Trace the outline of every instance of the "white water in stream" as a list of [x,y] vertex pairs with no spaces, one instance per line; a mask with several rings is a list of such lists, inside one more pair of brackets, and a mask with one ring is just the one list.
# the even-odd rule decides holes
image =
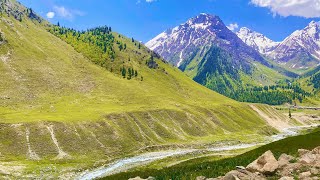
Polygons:
[[150,163],[154,161],[159,160],[178,155],[183,155],[191,153],[205,151],[218,152],[234,150],[245,149],[260,145],[264,145],[265,144],[283,139],[287,137],[299,135],[299,131],[306,128],[317,127],[317,125],[309,125],[311,126],[306,126],[292,127],[284,129],[282,133],[272,136],[262,143],[246,144],[229,145],[209,148],[205,149],[178,149],[170,151],[164,151],[147,153],[128,158],[122,159],[115,162],[106,166],[101,167],[92,171],[87,171],[81,174],[77,179],[80,180],[89,180],[110,175],[128,170],[132,168]]

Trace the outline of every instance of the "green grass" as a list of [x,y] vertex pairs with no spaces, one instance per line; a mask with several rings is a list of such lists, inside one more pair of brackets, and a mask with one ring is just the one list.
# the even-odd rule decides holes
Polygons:
[[156,179],[170,179],[174,180],[181,179],[194,179],[199,176],[214,177],[223,175],[231,170],[235,169],[235,167],[240,165],[245,166],[249,164],[266,151],[270,150],[274,153],[277,158],[283,153],[286,153],[297,157],[297,150],[302,148],[307,149],[312,149],[320,145],[320,130],[319,128],[308,134],[292,137],[287,138],[258,148],[237,156],[235,157],[219,160],[207,160],[211,158],[206,157],[195,159],[189,161],[183,162],[177,165],[159,170],[153,169],[143,169],[143,171],[139,171],[127,172],[118,174],[104,178],[104,180],[113,179],[118,179],[120,180],[138,176],[145,178],[151,176],[156,177]]

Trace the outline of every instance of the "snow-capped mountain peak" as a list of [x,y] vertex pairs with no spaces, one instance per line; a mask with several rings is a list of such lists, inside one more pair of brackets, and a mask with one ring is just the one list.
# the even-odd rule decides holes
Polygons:
[[319,27],[320,23],[320,22],[312,21],[308,24],[307,28],[308,27],[312,27],[310,28],[315,27]]
[[[210,47],[217,46],[224,49],[238,57],[237,60],[244,59],[239,56],[253,57],[260,60],[263,58],[253,49],[249,47],[238,38],[236,34],[229,30],[218,16],[202,13],[192,18],[191,18],[184,23],[176,27],[163,32],[157,36],[153,39],[146,43],[146,46],[153,50],[159,54],[165,59],[175,65],[179,67],[184,61],[194,57],[195,54],[199,52],[204,52]],[[204,53],[199,54],[204,55]]]
[[267,54],[271,52],[279,43],[273,41],[262,34],[257,32],[253,31],[246,27],[242,27],[236,34],[242,41],[251,47],[258,51],[262,54]]
[[318,64],[319,64],[320,60],[320,22],[311,21],[304,29],[295,31],[282,42],[277,47],[269,56],[274,59],[280,63],[291,64],[290,67],[293,68],[305,69],[313,67]]
[[185,23],[182,24],[178,26],[167,30],[157,36],[148,42],[147,41],[146,46],[150,48],[151,50],[155,50],[158,47],[164,44],[164,41],[169,38],[170,40],[169,36],[172,38],[178,38],[177,35],[186,32],[189,28],[189,30],[202,31],[209,31],[210,27],[216,26],[221,25],[219,26],[224,26],[224,25],[218,16],[208,14],[204,13],[202,13],[197,16],[190,19]]
[[197,45],[198,46],[205,44],[210,39],[214,39],[219,31],[225,31],[225,26],[218,16],[202,13],[188,20],[188,21],[176,27],[167,30],[157,36],[153,39],[146,43],[146,46],[153,50],[157,52],[165,58],[170,60],[171,53],[169,53],[178,49],[179,55],[178,54],[179,60],[172,60],[175,65],[180,66],[180,65],[188,52],[187,48],[191,48]]

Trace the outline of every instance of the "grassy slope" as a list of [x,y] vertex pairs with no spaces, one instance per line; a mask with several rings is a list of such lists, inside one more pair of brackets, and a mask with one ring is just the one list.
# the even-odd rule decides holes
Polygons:
[[[253,71],[252,75],[249,75],[242,72],[240,72],[243,88],[247,85],[259,86],[263,86],[274,85],[277,81],[285,79],[291,79],[285,75],[280,73],[274,69],[268,67],[258,62],[252,62],[252,67]],[[190,62],[185,68],[185,72],[189,77],[194,78],[197,74],[198,69],[197,68],[199,65],[200,61],[203,57],[199,55],[199,52]],[[235,80],[230,79],[230,82],[233,82]]]
[[[139,149],[156,145],[198,144],[209,143],[221,140],[245,140],[248,134],[258,137],[265,134],[274,132],[273,128],[269,127],[261,117],[246,104],[231,100],[195,83],[177,69],[158,60],[161,69],[154,70],[142,65],[144,61],[143,57],[148,57],[147,50],[143,47],[140,51],[132,44],[130,39],[121,39],[128,44],[125,52],[118,52],[118,59],[130,57],[135,67],[144,78],[143,82],[137,79],[129,81],[111,73],[100,67],[93,64],[69,45],[47,32],[44,27],[27,19],[23,19],[22,23],[11,18],[6,17],[1,20],[0,27],[8,42],[0,46],[1,59],[0,64],[1,77],[0,98],[0,149],[2,162],[7,161],[25,165],[25,173],[39,173],[36,169],[51,168],[53,163],[60,168],[68,167],[81,168],[90,166],[100,159],[99,165],[115,158],[137,153]],[[53,160],[58,154],[58,148],[52,139],[57,138],[59,148],[70,155],[71,159]],[[30,149],[41,158],[40,162],[31,161]],[[50,126],[53,130],[55,137],[50,134]],[[26,139],[29,130],[29,143]],[[134,55],[133,51],[141,52]]]
[[310,79],[311,75],[316,75],[314,74],[320,73],[319,68],[320,67],[318,67],[311,70],[304,74],[301,78],[297,80],[301,85],[302,88],[306,91],[312,94],[312,96],[307,98],[301,105],[306,106],[318,107],[320,104],[320,90],[313,87],[315,86],[311,83],[310,84]]
[[[182,109],[189,106],[187,105],[196,106],[203,103],[208,106],[226,104],[239,104],[222,96],[212,92],[198,85],[187,78],[177,70],[159,61],[161,67],[165,68],[168,73],[167,75],[160,70],[152,70],[146,67],[139,66],[141,73],[144,77],[144,81],[135,80],[129,81],[113,75],[101,68],[91,64],[80,54],[76,53],[71,47],[51,35],[41,28],[37,27],[28,21],[27,24],[15,24],[14,28],[10,28],[6,23],[2,22],[1,26],[10,44],[1,46],[1,51],[4,58],[8,51],[12,51],[8,61],[5,64],[2,60],[1,67],[4,85],[1,90],[2,102],[7,105],[1,109],[8,112],[8,114],[3,115],[3,122],[10,122],[48,120],[60,121],[98,120],[103,112],[114,113],[126,111],[136,111],[150,109]],[[19,114],[9,112],[16,110],[11,107],[19,107]],[[16,116],[26,115],[22,120]],[[59,114],[67,114],[67,117],[64,116],[60,117]],[[84,107],[86,107],[86,112],[82,112]],[[128,46],[129,51],[133,47]],[[15,31],[18,30],[21,36]],[[62,48],[65,52],[60,52]],[[78,102],[73,102],[75,98]],[[64,107],[68,104],[68,108]]]
[[275,85],[277,81],[285,79],[290,79],[290,78],[282,74],[281,74],[275,70],[267,67],[255,61],[254,66],[255,67],[252,76],[244,75],[242,78],[243,82],[246,84],[248,84],[256,86],[264,86]]
[[177,165],[159,170],[147,169],[140,171],[131,172],[123,173],[104,178],[105,179],[118,179],[120,180],[138,176],[145,177],[152,176],[157,178],[155,179],[194,179],[199,176],[214,177],[220,176],[236,168],[234,167],[240,165],[246,166],[266,151],[270,150],[274,153],[276,157],[279,157],[282,153],[286,153],[295,156],[297,155],[297,150],[302,148],[307,149],[312,149],[320,145],[320,128],[314,131],[309,134],[292,137],[269,144],[250,151],[238,156],[217,161],[215,160],[211,162],[208,157],[190,160]]

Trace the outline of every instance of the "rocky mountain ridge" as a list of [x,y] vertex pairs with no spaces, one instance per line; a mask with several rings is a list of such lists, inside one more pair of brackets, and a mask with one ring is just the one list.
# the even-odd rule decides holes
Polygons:
[[212,46],[216,46],[229,52],[234,57],[233,61],[243,62],[249,59],[263,62],[265,60],[255,50],[244,43],[231,31],[227,28],[223,22],[218,16],[203,13],[187,21],[187,22],[176,27],[168,30],[158,35],[158,36],[146,43],[147,47],[161,55],[164,59],[178,67],[184,64],[198,54],[199,56],[203,56]]
[[269,53],[276,48],[279,44],[279,42],[275,42],[270,39],[264,35],[260,33],[253,31],[248,28],[244,27],[243,27],[236,33],[239,38],[245,43],[251,47],[255,48],[254,49],[262,54],[267,54]]
[[244,42],[277,63],[285,66],[291,69],[296,70],[307,70],[316,67],[320,65],[320,27],[319,22],[311,21],[304,29],[295,31],[281,42],[275,42],[271,40],[262,34],[251,30],[247,28],[241,28],[239,32],[237,32],[238,37]]

